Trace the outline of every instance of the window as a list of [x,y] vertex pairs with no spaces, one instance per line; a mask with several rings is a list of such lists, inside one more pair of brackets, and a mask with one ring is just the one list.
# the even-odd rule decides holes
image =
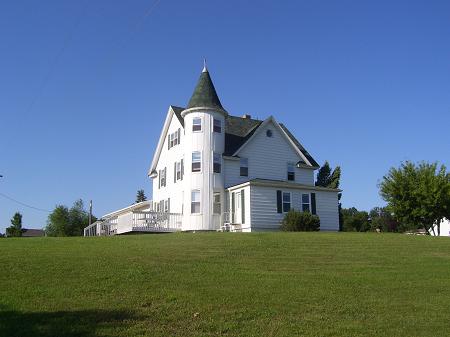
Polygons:
[[201,152],[195,151],[197,152],[192,152],[192,172],[200,172],[201,170]]
[[173,133],[169,134],[168,137],[168,149],[169,149],[176,145],[180,144],[180,129],[179,129]]
[[240,158],[240,176],[248,176],[248,158]]
[[191,195],[191,213],[200,213],[200,190],[192,190]]
[[270,138],[273,136],[272,130],[268,129],[266,132],[266,136]]
[[289,212],[291,208],[291,194],[288,192],[283,192],[283,212]]
[[221,198],[220,193],[214,193],[213,198],[213,213],[216,214],[221,214]]
[[310,212],[310,195],[308,194],[302,194],[302,211],[305,212],[305,211]]
[[216,173],[221,173],[221,155],[218,153],[214,153],[213,156],[213,172]]
[[164,211],[165,213],[169,213],[170,209],[170,199],[166,199],[168,200],[165,200],[164,205]]
[[287,166],[287,179],[290,181],[295,181],[295,167],[294,163],[288,163]]
[[176,180],[181,180],[181,160],[180,162],[176,162]]
[[195,132],[201,132],[202,128],[201,130],[201,119],[200,117],[197,117],[193,118],[193,126],[192,131]]
[[221,133],[221,120],[217,119],[214,119],[213,122],[213,132]]
[[166,168],[162,169],[164,170],[159,170],[159,186],[161,187],[165,187],[166,185]]

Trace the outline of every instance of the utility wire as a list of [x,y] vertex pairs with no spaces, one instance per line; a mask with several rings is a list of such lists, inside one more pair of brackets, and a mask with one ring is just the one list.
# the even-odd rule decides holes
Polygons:
[[51,213],[51,211],[32,206],[17,200],[13,198],[8,196],[8,195],[1,193],[0,192],[0,196],[1,196],[9,200],[19,204],[26,207],[36,210],[40,211],[45,212]]

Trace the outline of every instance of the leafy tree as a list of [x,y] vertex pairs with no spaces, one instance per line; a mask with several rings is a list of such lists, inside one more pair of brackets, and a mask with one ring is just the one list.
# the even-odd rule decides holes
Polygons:
[[[44,230],[48,236],[79,236],[83,235],[83,230],[89,223],[89,213],[84,208],[84,202],[80,199],[76,201],[70,209],[66,206],[62,205],[58,205],[48,217],[47,226]],[[94,215],[92,218],[92,222],[94,222],[98,219]]]
[[369,214],[365,211],[359,211],[354,207],[348,209],[342,208],[343,226],[343,231],[351,231],[364,232],[370,230]]
[[7,228],[6,229],[6,236],[11,237],[18,237],[22,236],[22,231],[23,233],[22,226],[22,214],[18,212],[16,212],[11,220],[11,226]]
[[320,228],[320,221],[319,217],[308,212],[302,212],[292,209],[285,215],[280,228],[283,231],[318,231]]
[[61,205],[57,205],[54,210],[50,214],[47,221],[47,225],[44,230],[47,236],[67,236],[69,224],[69,211],[67,206]]
[[380,194],[384,200],[388,203],[388,208],[394,215],[395,219],[401,223],[404,228],[412,229],[423,228],[429,232],[430,230],[435,234],[434,224],[437,224],[437,231],[440,235],[440,222],[445,217],[450,218],[450,174],[446,172],[446,167],[442,165],[438,168],[437,163],[429,163],[423,162],[416,164],[408,161],[401,164],[399,168],[391,168],[380,184]]
[[403,229],[386,207],[375,207],[369,212],[370,224],[372,230],[378,230],[386,232],[397,232]]
[[141,189],[137,191],[137,194],[135,203],[139,203],[147,200],[147,197],[146,197],[143,189]]

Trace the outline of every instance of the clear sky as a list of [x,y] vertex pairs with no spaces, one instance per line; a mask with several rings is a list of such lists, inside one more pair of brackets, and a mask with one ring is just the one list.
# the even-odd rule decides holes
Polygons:
[[[405,160],[439,161],[450,167],[450,1],[383,1],[171,1],[167,0],[99,1],[14,1],[0,2],[0,175],[0,193],[35,207],[50,210],[57,204],[71,205],[77,198],[94,201],[94,214],[98,216],[133,203],[137,189],[143,188],[151,196],[150,180],[146,176],[169,104],[185,106],[200,74],[204,56],[223,105],[233,115],[247,114],[263,119],[271,115],[288,126],[319,163],[328,162],[342,167],[343,206],[367,210],[384,202],[379,197],[377,184],[389,168]],[[24,207],[0,195],[0,232],[4,232],[15,210],[23,213],[24,226],[37,228],[45,226],[48,213]]]

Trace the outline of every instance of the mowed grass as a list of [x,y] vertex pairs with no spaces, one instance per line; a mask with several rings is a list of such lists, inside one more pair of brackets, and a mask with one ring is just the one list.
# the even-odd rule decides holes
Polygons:
[[257,234],[227,233],[181,233],[177,234],[124,236],[93,238],[29,238],[0,240],[0,336],[294,336],[450,336],[450,239],[387,234],[317,233],[265,233]]

